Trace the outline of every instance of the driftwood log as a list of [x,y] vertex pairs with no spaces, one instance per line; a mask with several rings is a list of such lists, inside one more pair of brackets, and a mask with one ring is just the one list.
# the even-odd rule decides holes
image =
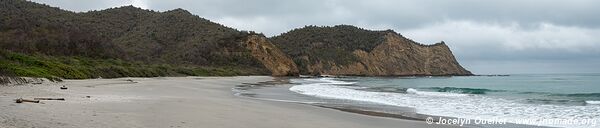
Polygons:
[[31,100],[20,98],[15,100],[17,104],[18,103],[29,102],[35,103],[39,103],[41,101],[37,100]]
[[34,98],[34,100],[66,100],[63,98]]

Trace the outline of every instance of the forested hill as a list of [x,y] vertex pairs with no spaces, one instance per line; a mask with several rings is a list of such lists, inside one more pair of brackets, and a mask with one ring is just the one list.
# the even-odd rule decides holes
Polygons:
[[217,64],[235,64],[235,62],[213,60],[226,58],[212,50],[236,52],[244,52],[243,47],[235,47],[235,39],[242,36],[240,32],[195,16],[184,10],[179,9],[163,12],[154,12],[130,6],[80,13],[75,13],[39,4],[17,0],[3,1],[1,22],[2,28],[1,47],[17,52],[28,53],[36,52],[51,55],[75,55],[79,56],[116,58],[161,63],[180,63],[210,65]]
[[161,12],[146,10],[131,6],[127,6],[87,12],[72,12],[42,4],[21,0],[0,0],[0,75],[79,79],[86,78],[129,77],[207,75],[213,76],[254,75],[295,76],[299,74],[321,74],[344,75],[379,76],[408,75],[470,75],[471,73],[460,66],[447,46],[443,43],[432,45],[423,45],[410,40],[391,30],[379,31],[368,30],[348,25],[341,25],[330,27],[309,26],[293,30],[271,38],[267,38],[261,34],[233,29],[197,16],[183,9],[177,9]]
[[289,31],[278,36],[272,37],[271,40],[285,52],[291,56],[296,57],[296,62],[303,66],[306,66],[303,61],[298,60],[300,56],[312,56],[310,61],[314,62],[322,60],[329,60],[335,63],[342,64],[347,64],[357,58],[351,54],[355,50],[371,51],[375,47],[384,41],[384,35],[392,30],[386,31],[372,31],[348,25],[338,25],[333,27],[327,26],[320,27],[316,26],[307,26]]
[[[134,62],[146,65],[168,65],[174,67],[180,67],[199,68],[209,70],[226,70],[231,71],[226,75],[266,75],[271,73],[251,52],[242,42],[248,36],[257,34],[235,30],[196,16],[183,9],[178,9],[162,12],[151,11],[129,6],[79,13],[72,12],[49,6],[21,0],[1,0],[0,5],[0,49],[30,56],[65,57],[80,57],[101,60],[121,60],[128,63]],[[4,59],[5,74],[23,75],[30,76],[30,73],[25,73],[14,68],[23,63]],[[119,76],[98,76],[96,77],[147,76],[134,73],[126,73]],[[170,75],[179,73],[159,74],[152,75]],[[193,74],[185,73],[181,75],[195,75]]]

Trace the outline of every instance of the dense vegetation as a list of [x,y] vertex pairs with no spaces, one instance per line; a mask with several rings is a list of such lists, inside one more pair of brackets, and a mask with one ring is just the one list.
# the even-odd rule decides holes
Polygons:
[[59,80],[59,78],[73,79],[96,78],[104,78],[127,77],[131,76],[140,77],[176,76],[192,75],[193,76],[224,76],[247,75],[257,72],[237,67],[203,67],[162,64],[149,64],[138,62],[125,61],[117,59],[93,59],[84,57],[66,56],[56,57],[58,56],[32,55],[28,55],[0,50],[0,75],[15,76],[40,77],[48,78],[52,80]]
[[[70,66],[77,68],[80,63],[67,63],[67,60],[90,61],[97,60],[99,65],[127,66],[118,64],[126,63],[134,65],[134,63],[144,63],[148,67],[139,67],[143,69],[158,69],[165,65],[184,65],[188,67],[236,67],[235,69],[245,69],[246,74],[268,74],[268,70],[258,61],[250,55],[250,51],[242,46],[240,39],[251,33],[235,30],[199,17],[181,9],[177,9],[164,12],[157,12],[149,10],[145,10],[131,6],[107,9],[107,10],[78,13],[63,10],[49,6],[21,0],[1,0],[0,5],[0,49],[14,52],[24,56],[31,56],[38,59],[42,62],[60,62],[65,65],[50,65],[54,66]],[[159,76],[176,74],[172,72],[151,72],[131,72],[123,71],[120,75],[104,72],[103,77],[136,76]],[[95,78],[86,72],[100,72],[108,67],[82,69],[85,73],[65,74],[58,72],[50,75],[65,78]],[[16,68],[11,68],[8,72],[26,76],[44,76],[43,72],[31,73],[39,70],[29,70],[29,72],[22,72]],[[186,73],[174,70],[177,74],[196,75],[196,73]],[[131,66],[124,69],[139,70]],[[16,64],[11,66],[29,66]]]
[[[375,47],[383,42],[385,33],[394,32],[390,30],[382,31],[372,31],[348,25],[338,25],[331,27],[327,26],[323,27],[313,26],[307,26],[303,28],[295,29],[277,36],[271,38],[274,44],[276,45],[293,58],[296,64],[300,67],[304,67],[307,65],[311,65],[326,60],[335,62],[336,64],[345,65],[357,61],[357,58],[351,53],[356,50],[370,51]],[[308,56],[310,60],[304,60],[301,56]],[[301,70],[301,73],[306,73],[305,70]]]
[[0,24],[0,47],[13,51],[24,53],[41,53],[51,55],[80,55],[92,57],[113,58],[148,62],[207,65],[248,65],[260,67],[260,64],[252,60],[245,48],[241,47],[237,39],[246,33],[241,32],[193,15],[185,10],[179,9],[163,12],[156,12],[129,6],[98,11],[94,11],[83,13],[74,13],[43,5],[17,0],[2,1]]

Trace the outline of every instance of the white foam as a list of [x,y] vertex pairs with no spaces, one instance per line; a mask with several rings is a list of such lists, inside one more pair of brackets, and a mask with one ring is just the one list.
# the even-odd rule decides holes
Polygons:
[[412,94],[427,96],[440,97],[454,97],[471,96],[467,94],[448,93],[446,92],[431,92],[419,91],[415,89],[411,88],[408,88],[406,91],[407,93]]
[[[572,118],[579,119],[592,119],[600,121],[600,105],[578,106],[550,105],[527,104],[505,99],[486,97],[485,96],[473,95],[466,96],[465,94],[459,96],[452,93],[440,92],[425,92],[414,89],[408,89],[406,94],[402,93],[378,92],[374,92],[358,90],[342,86],[337,86],[324,81],[320,83],[313,83],[293,86],[289,90],[299,93],[318,97],[362,101],[406,107],[411,107],[416,109],[417,113],[432,115],[477,119],[496,119],[500,118],[512,120],[523,119],[568,119]],[[590,125],[546,125],[544,126],[563,127],[594,127]],[[599,103],[593,101],[590,103]]]
[[586,101],[585,100],[586,104],[595,105],[600,105],[600,101]]

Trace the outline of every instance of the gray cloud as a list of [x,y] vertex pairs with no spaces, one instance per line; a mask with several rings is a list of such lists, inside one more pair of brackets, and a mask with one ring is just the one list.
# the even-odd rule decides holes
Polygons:
[[95,1],[67,0],[33,0],[73,11],[82,11],[97,10],[117,6],[132,5],[144,8],[162,11],[170,10],[176,8],[182,8],[202,17],[234,28],[257,31],[272,36],[306,25],[325,25],[348,24],[370,29],[392,29],[418,42],[429,44],[443,40],[450,45],[455,55],[464,66],[476,73],[515,73],[582,72],[599,72],[600,58],[600,25],[600,1],[590,0],[526,0],[495,0],[491,1],[471,0],[454,0],[450,1],[428,0],[313,0],[293,1],[271,0],[197,0],[193,1],[183,0],[117,0]]

